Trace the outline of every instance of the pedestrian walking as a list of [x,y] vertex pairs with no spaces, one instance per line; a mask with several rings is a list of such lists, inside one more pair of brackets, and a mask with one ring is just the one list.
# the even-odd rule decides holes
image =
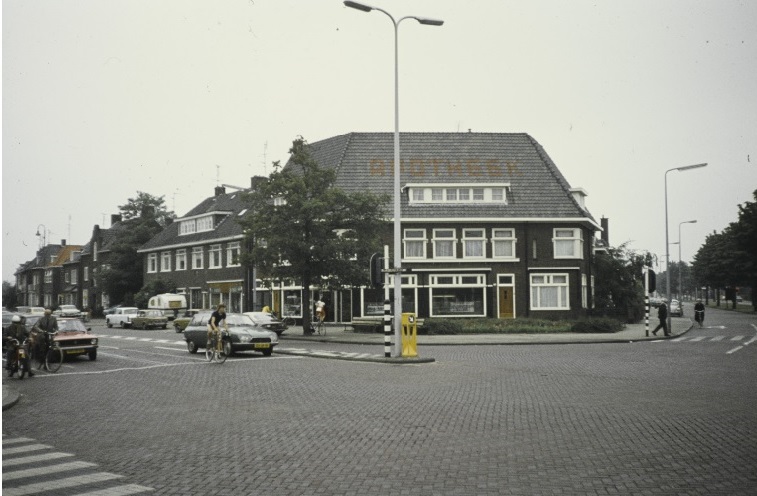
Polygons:
[[666,303],[662,302],[658,308],[658,317],[660,322],[653,332],[653,335],[656,335],[658,331],[662,328],[665,336],[669,336],[670,332],[667,326],[667,322],[668,310]]

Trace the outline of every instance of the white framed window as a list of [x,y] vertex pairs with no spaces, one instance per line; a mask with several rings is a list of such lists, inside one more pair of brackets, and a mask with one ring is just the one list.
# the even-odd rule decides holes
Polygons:
[[455,229],[433,229],[433,258],[438,259],[452,259],[456,257],[456,251],[455,249],[457,241],[455,234]]
[[96,240],[93,244],[93,261],[97,262],[98,260],[98,243]]
[[509,183],[497,183],[484,186],[477,184],[422,184],[417,183],[405,185],[409,192],[409,203],[486,203],[507,204],[507,190],[511,188]]
[[588,308],[588,280],[587,275],[582,273],[581,276],[581,290],[582,304],[582,308]]
[[184,235],[191,234],[196,232],[196,219],[191,219],[187,220],[180,221],[179,228],[179,234]]
[[74,285],[78,284],[78,273],[76,269],[72,269],[74,270],[71,270],[71,275],[70,280],[71,278],[71,284],[75,284]]
[[[84,266],[83,269],[83,281],[87,282],[88,280],[89,282],[89,268],[88,266]],[[36,280],[35,283],[36,285]]]
[[569,299],[569,278],[568,274],[531,274],[530,278],[531,290],[531,310],[567,310],[570,308]]
[[240,242],[232,242],[227,245],[227,267],[235,267],[240,266],[241,262],[240,261],[241,250],[240,249]]
[[196,220],[196,231],[198,232],[209,231],[213,229],[213,216],[209,216],[201,217]]
[[158,258],[157,253],[150,253],[149,255],[148,253],[147,266],[147,272],[150,273],[156,273],[158,270]]
[[165,251],[161,253],[161,272],[170,272],[171,270],[171,252],[169,251]]
[[515,259],[516,247],[515,229],[495,229],[492,230],[492,237],[491,241],[492,247],[492,257],[498,259]]
[[65,271],[64,274],[64,282],[66,283],[70,283],[70,276],[69,271]]
[[416,258],[414,259],[426,258],[426,233],[425,229],[405,229],[403,240],[405,258],[409,259]]
[[486,315],[486,277],[482,274],[436,274],[429,277],[429,294],[431,310],[430,315],[435,316],[462,317],[481,316]]
[[52,269],[46,269],[44,275],[44,283],[52,283],[53,276],[53,272]]
[[211,245],[209,251],[209,269],[216,269],[222,267],[222,253],[220,243],[215,245]]
[[204,251],[203,247],[194,247],[192,250],[192,269],[204,269]]
[[183,271],[187,269],[187,256],[186,249],[180,249],[176,251],[175,271]]
[[474,258],[478,259],[485,258],[485,230],[481,228],[482,229],[463,229],[463,246],[464,258]]
[[562,258],[579,259],[583,259],[583,247],[582,230],[578,228],[555,228],[553,232],[554,258],[558,259]]

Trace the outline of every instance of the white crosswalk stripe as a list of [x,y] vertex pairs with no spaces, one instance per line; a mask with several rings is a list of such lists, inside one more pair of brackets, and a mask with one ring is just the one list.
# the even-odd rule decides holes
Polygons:
[[[2,495],[7,496],[18,496],[33,495],[41,493],[58,494],[62,493],[92,496],[123,496],[151,492],[153,488],[132,484],[118,484],[117,480],[125,476],[106,472],[98,471],[96,463],[81,461],[61,462],[59,459],[74,456],[69,453],[56,452],[52,446],[38,443],[33,439],[21,437],[12,437],[3,435],[2,466]],[[91,486],[98,484],[97,488]]]

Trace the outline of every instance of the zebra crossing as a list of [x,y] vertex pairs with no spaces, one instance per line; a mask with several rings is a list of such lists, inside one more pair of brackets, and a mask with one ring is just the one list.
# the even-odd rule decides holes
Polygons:
[[119,484],[119,480],[125,476],[97,470],[98,464],[73,459],[74,454],[57,451],[51,446],[40,443],[33,439],[24,437],[11,437],[3,434],[2,443],[2,496],[49,495],[63,494],[82,496],[126,496],[152,492],[153,488],[132,484]]
[[743,335],[725,336],[727,335],[705,336],[691,336],[686,335],[678,337],[671,340],[673,342],[686,342],[690,343],[697,342],[741,342],[748,339],[744,344],[750,344],[755,341],[757,341],[757,337],[752,337]]

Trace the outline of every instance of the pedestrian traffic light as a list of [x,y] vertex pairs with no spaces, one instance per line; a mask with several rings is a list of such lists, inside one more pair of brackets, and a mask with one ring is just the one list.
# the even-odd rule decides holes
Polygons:
[[371,283],[374,287],[379,288],[383,288],[384,284],[383,270],[384,260],[380,253],[375,253],[371,256],[370,263],[370,275]]
[[648,269],[648,291],[650,294],[656,291],[656,275],[653,269]]

